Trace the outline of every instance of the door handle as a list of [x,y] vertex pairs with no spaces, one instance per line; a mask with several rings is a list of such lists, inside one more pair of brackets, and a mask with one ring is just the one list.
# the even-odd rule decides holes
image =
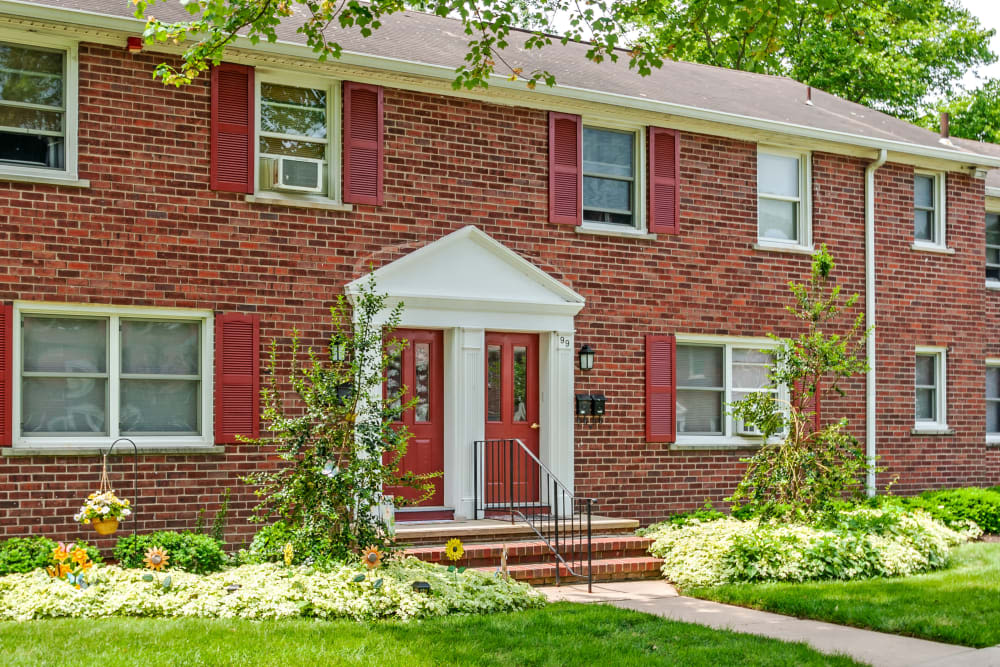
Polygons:
[[536,429],[536,430],[540,428],[540,425],[536,422],[537,423],[532,423],[530,426],[531,429]]

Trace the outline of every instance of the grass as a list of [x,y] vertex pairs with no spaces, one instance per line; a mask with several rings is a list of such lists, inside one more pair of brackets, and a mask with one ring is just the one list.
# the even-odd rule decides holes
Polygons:
[[687,589],[685,595],[784,614],[979,648],[1000,644],[1000,563],[1000,543],[971,543],[955,549],[953,567],[938,572],[896,579],[875,579],[862,581],[761,584],[732,584],[709,588]]
[[631,665],[709,665],[857,665],[846,657],[822,655],[807,646],[669,621],[646,614],[606,606],[558,603],[539,610],[482,616],[454,616],[408,623],[394,622],[364,624],[347,621],[288,620],[264,622],[218,619],[64,619],[0,624],[0,654],[6,667],[45,664],[160,667],[175,665],[407,665]]

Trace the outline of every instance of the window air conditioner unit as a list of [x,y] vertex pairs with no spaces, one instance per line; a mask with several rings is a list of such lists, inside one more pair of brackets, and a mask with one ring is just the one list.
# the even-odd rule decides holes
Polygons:
[[735,431],[737,435],[744,436],[760,436],[761,432],[755,427],[746,423],[742,420],[737,419],[735,422]]
[[323,161],[309,158],[283,156],[275,158],[263,158],[260,162],[260,180],[262,188],[279,191],[314,193],[323,192]]

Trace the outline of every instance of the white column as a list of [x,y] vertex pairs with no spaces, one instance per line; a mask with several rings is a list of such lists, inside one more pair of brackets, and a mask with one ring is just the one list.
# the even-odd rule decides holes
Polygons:
[[540,371],[539,375],[540,395],[540,459],[569,490],[574,490],[574,416],[573,403],[575,362],[573,331],[557,331],[540,334]]
[[473,519],[475,497],[473,467],[473,442],[485,438],[485,362],[484,358],[485,330],[477,328],[456,328],[445,332],[445,505],[455,508],[455,519]]

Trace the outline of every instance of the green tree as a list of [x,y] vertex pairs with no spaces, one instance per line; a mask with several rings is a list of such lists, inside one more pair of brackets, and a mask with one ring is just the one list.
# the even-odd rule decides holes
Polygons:
[[929,100],[953,94],[966,71],[997,60],[988,45],[994,31],[983,28],[976,18],[954,0],[885,0],[848,2],[837,11],[810,0],[790,0],[774,3],[743,3],[735,10],[713,0],[663,0],[647,4],[634,20],[645,27],[644,46],[669,53],[673,58],[754,72],[786,76],[850,100],[911,120],[919,117]]
[[987,142],[1000,143],[1000,80],[992,79],[987,81],[980,87],[970,92],[958,95],[940,103],[933,112],[926,115],[920,120],[920,124],[935,131],[940,131],[940,112],[947,112],[950,116],[950,132],[952,136]]
[[[662,25],[665,2],[649,0],[583,0],[417,0],[408,2],[396,0],[190,0],[183,3],[192,16],[186,21],[166,22],[152,16],[152,9],[158,0],[133,0],[136,16],[148,20],[144,35],[148,41],[186,43],[182,65],[176,68],[164,62],[155,73],[166,83],[182,86],[206,71],[211,64],[220,62],[226,47],[242,34],[253,43],[277,40],[276,27],[286,21],[293,23],[320,60],[340,57],[342,48],[336,37],[338,30],[355,30],[367,38],[379,29],[385,16],[409,9],[460,19],[469,38],[465,63],[456,69],[455,87],[485,87],[498,67],[503,74],[523,79],[530,88],[541,82],[552,85],[556,78],[545,69],[526,71],[502,52],[510,45],[539,50],[557,43],[587,42],[586,58],[596,62],[623,58],[642,76],[661,65],[664,54],[677,58],[694,51],[703,34],[716,34],[731,31],[732,17],[747,12],[785,20],[790,4],[806,6],[826,16],[837,17],[856,0],[688,0],[679,2],[683,7],[712,6],[698,18],[699,31],[676,29],[668,45],[658,40],[638,40],[637,25]],[[520,34],[512,32],[519,27],[528,31]]]
[[746,506],[751,513],[767,517],[781,514],[806,515],[849,493],[863,494],[862,481],[868,469],[865,453],[848,429],[847,418],[830,420],[830,409],[826,410],[826,425],[815,418],[817,401],[823,406],[823,399],[843,394],[842,381],[867,371],[867,364],[862,355],[866,331],[862,313],[845,322],[840,322],[857,303],[857,294],[842,300],[840,287],[830,277],[836,265],[824,246],[814,255],[810,280],[807,284],[788,283],[795,302],[786,309],[806,326],[806,331],[793,339],[770,335],[777,347],[771,352],[774,363],[769,374],[769,389],[784,387],[790,389],[790,401],[782,401],[772,392],[755,392],[729,406],[734,417],[755,428],[762,436],[762,446],[755,455],[746,460],[748,468],[730,500]]
[[[390,337],[399,322],[403,305],[394,306],[383,321],[386,299],[370,281],[358,294],[353,309],[341,294],[331,312],[333,323],[330,351],[342,349],[344,361],[324,360],[310,348],[307,363],[299,363],[300,350],[297,334],[293,334],[288,378],[282,378],[276,344],[272,340],[270,360],[264,389],[262,417],[269,435],[255,442],[259,445],[273,447],[283,464],[275,469],[251,474],[245,480],[258,486],[257,520],[278,520],[301,541],[328,545],[330,558],[344,558],[366,545],[385,544],[391,531],[380,511],[384,503],[383,490],[387,487],[407,487],[420,491],[410,502],[397,495],[396,505],[416,504],[430,497],[434,488],[431,480],[442,473],[418,474],[397,471],[411,435],[406,428],[394,425],[414,403],[403,401],[404,386],[379,401],[387,370],[406,342]],[[286,407],[285,388],[290,387],[293,402]]]

